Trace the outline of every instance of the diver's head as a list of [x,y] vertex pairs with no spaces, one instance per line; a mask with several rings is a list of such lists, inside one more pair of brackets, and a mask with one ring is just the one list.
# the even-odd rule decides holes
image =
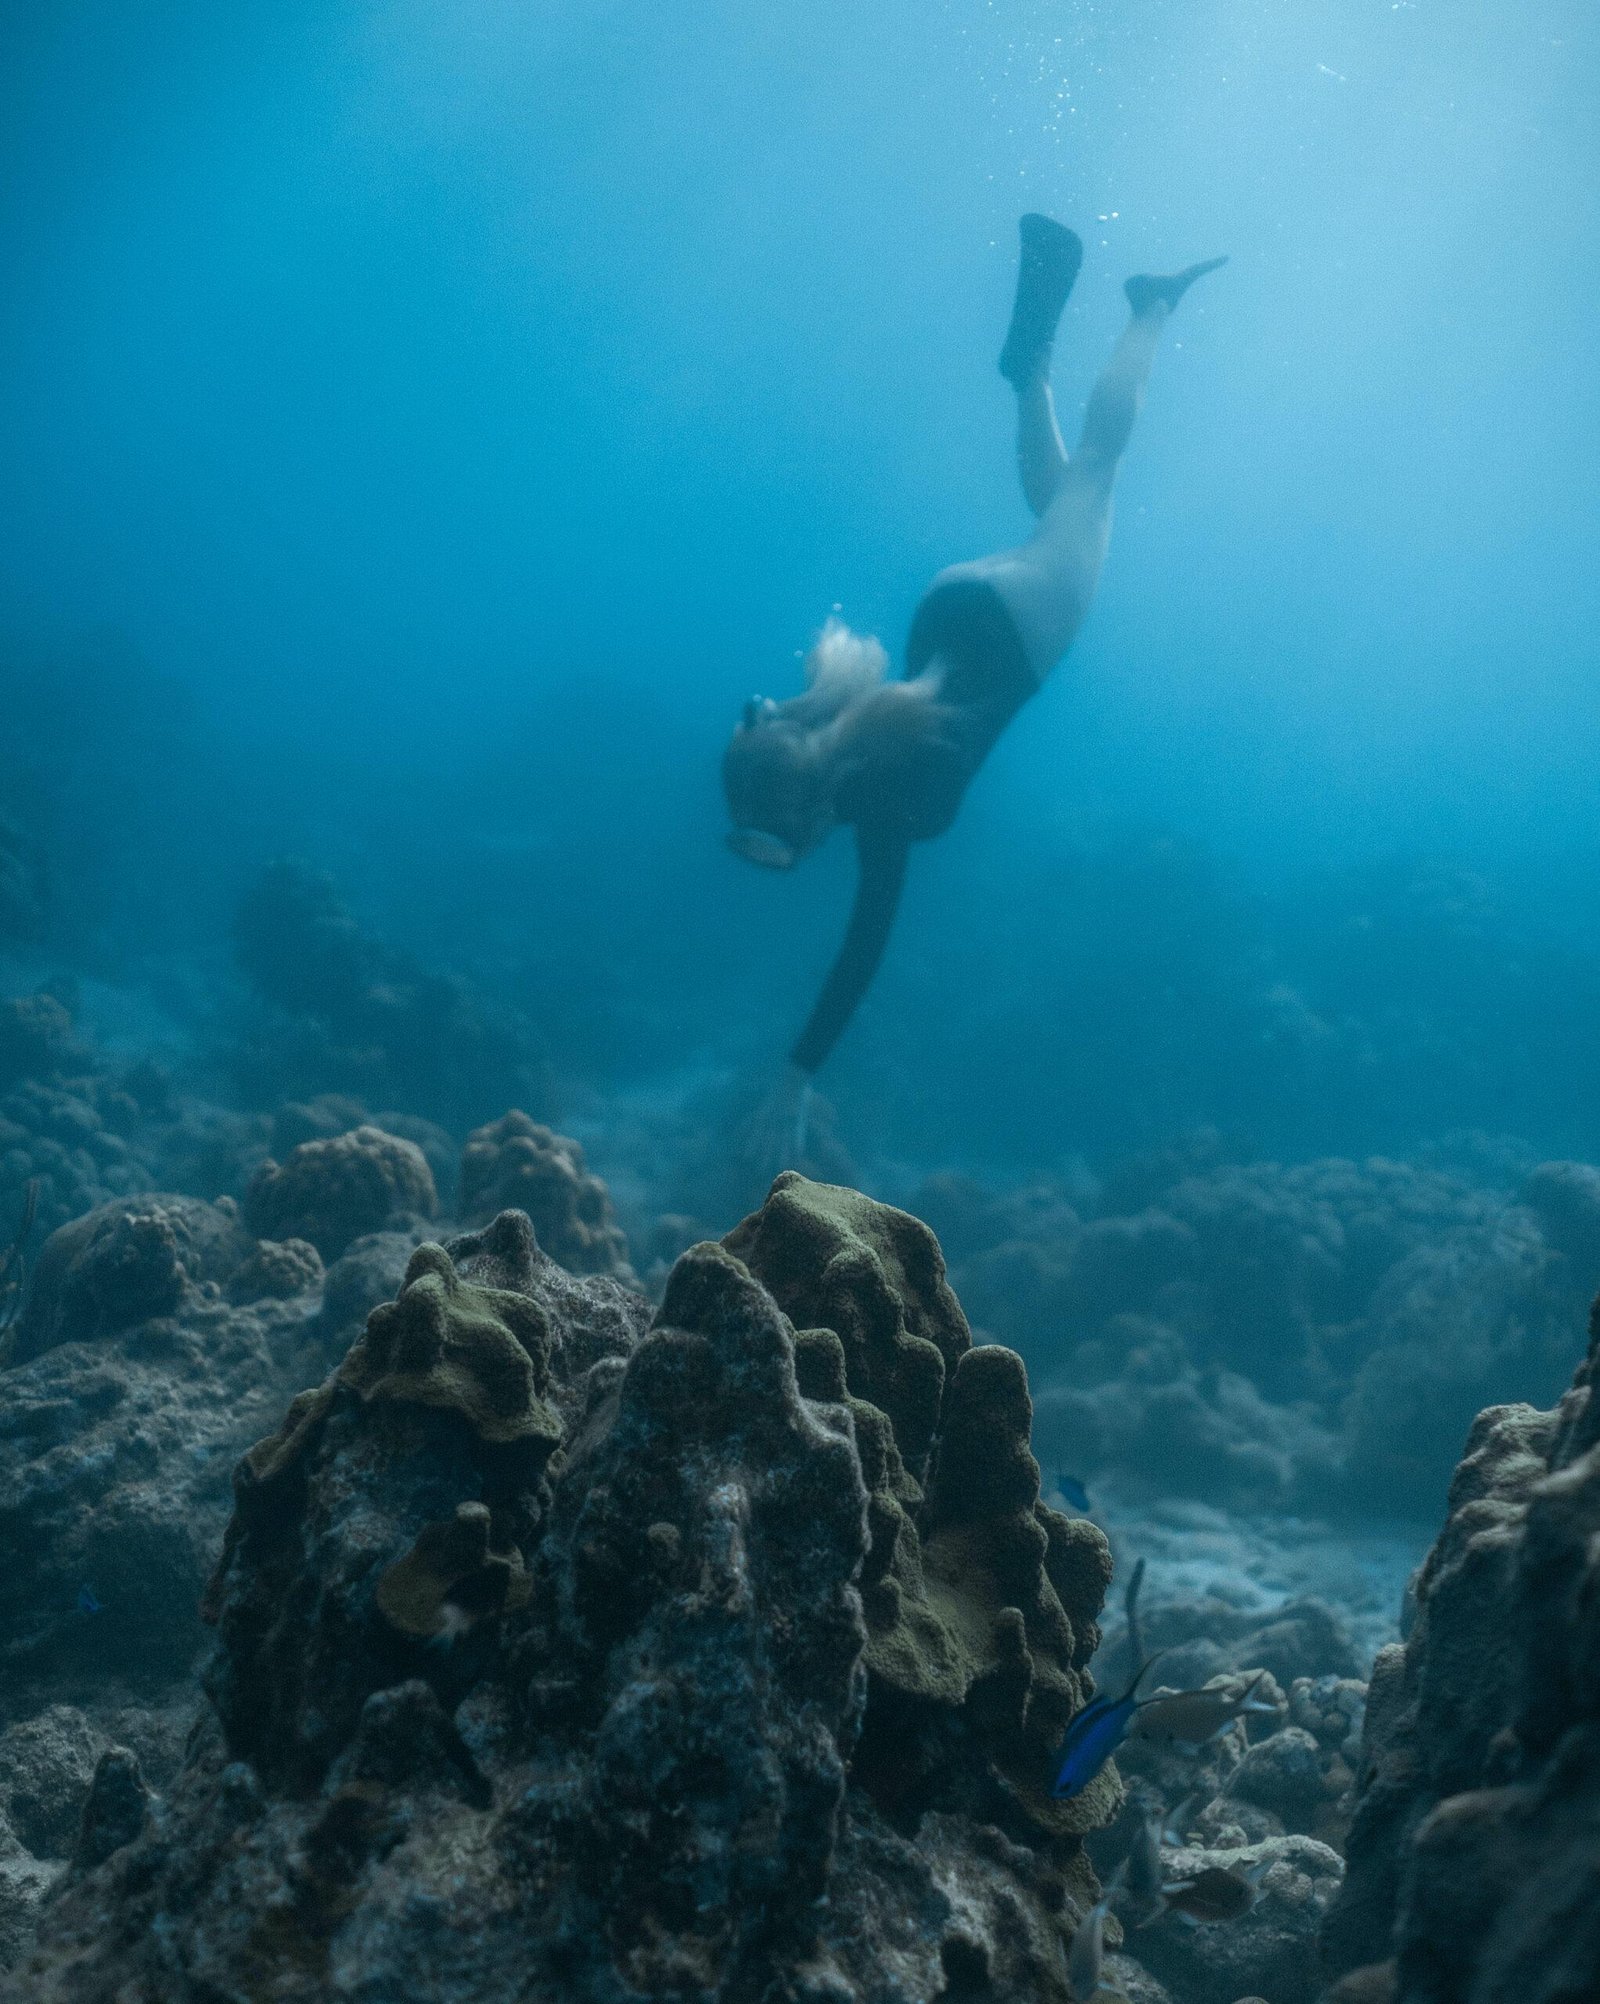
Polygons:
[[806,690],[781,703],[767,697],[750,697],[723,758],[723,783],[734,827],[727,840],[736,853],[767,868],[788,869],[818,845],[835,825],[834,790],[842,722],[853,705],[882,684],[888,661],[878,642],[855,635],[837,619],[830,619],[806,660]]
[[723,757],[723,784],[734,826],[727,839],[730,847],[745,859],[771,869],[789,869],[830,831],[833,817],[822,761],[818,758],[814,732],[784,713],[787,708],[767,698],[751,697]]

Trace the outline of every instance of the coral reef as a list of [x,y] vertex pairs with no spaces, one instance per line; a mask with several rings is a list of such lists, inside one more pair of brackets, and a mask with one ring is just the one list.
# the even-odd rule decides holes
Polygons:
[[326,1269],[315,1329],[327,1348],[340,1354],[358,1335],[373,1307],[392,1299],[400,1290],[411,1256],[421,1236],[418,1226],[407,1229],[370,1234],[357,1238]]
[[233,925],[236,957],[260,1004],[262,1018],[231,1052],[231,1066],[252,1103],[269,1105],[337,1090],[373,1105],[395,1105],[457,1130],[508,1104],[547,1104],[551,1093],[530,1027],[515,1011],[477,996],[462,979],[428,969],[410,955],[365,933],[327,877],[290,862],[267,869],[242,902]]
[[149,1690],[189,1669],[202,1636],[195,1609],[227,1514],[227,1466],[285,1392],[283,1357],[306,1309],[303,1301],[230,1302],[223,1288],[249,1256],[250,1242],[230,1210],[159,1196],[108,1206],[53,1234],[41,1254],[5,1387],[0,1449],[0,1654],[7,1712],[14,1715],[27,1690],[52,1695],[117,1678]]
[[[1505,1195],[1397,1164],[1228,1165],[1200,1146],[1091,1182],[997,1194],[948,1178],[927,1193],[960,1258],[952,1277],[927,1226],[852,1191],[785,1175],[737,1229],[678,1258],[651,1313],[609,1201],[577,1146],[515,1112],[469,1135],[458,1174],[440,1130],[328,1095],[229,1123],[99,1059],[50,995],[10,1019],[23,1075],[0,1105],[32,1108],[17,1164],[35,1174],[49,1118],[93,1138],[52,1184],[5,1370],[1,1447],[0,1668],[0,1955],[18,1999],[196,2000],[265,1982],[285,1999],[354,1995],[851,1999],[1064,1998],[1066,1944],[1153,1808],[1174,1828],[1164,1871],[1250,1881],[1248,1903],[1226,1924],[1134,1915],[1107,1971],[1131,2004],[1306,2004],[1333,1969],[1352,1999],[1508,1998],[1518,1956],[1594,1976],[1580,1907],[1589,1762],[1595,1354],[1556,1413],[1501,1408],[1475,1431],[1405,1647],[1382,1656],[1368,1697],[1364,1655],[1326,1604],[1179,1587],[1181,1541],[1227,1543],[1190,1492],[1261,1505],[1421,1497],[1446,1418],[1414,1419],[1495,1377],[1537,1374],[1600,1255],[1600,1177],[1580,1163],[1539,1164]],[[1154,1686],[1254,1691],[1266,1705],[1194,1753],[1138,1729],[1085,1795],[1057,1803],[1048,1784],[1065,1723],[1095,1685],[1119,1687],[1139,1647],[1166,1651]],[[1139,1638],[1101,1624],[1111,1551],[1093,1522],[1048,1506],[1072,1469],[1169,1497]],[[174,1160],[255,1166],[241,1204],[112,1187]],[[1035,1403],[1018,1353],[973,1338],[963,1299],[1050,1373]],[[1511,1910],[1484,1876],[1510,1856],[1538,1897]],[[438,1208],[435,1163],[466,1231],[421,1243]]]
[[316,1248],[303,1238],[280,1240],[262,1239],[235,1269],[228,1282],[229,1297],[237,1301],[252,1301],[266,1298],[291,1299],[302,1294],[321,1293],[325,1282],[325,1268]]
[[69,1008],[54,994],[40,992],[0,1000],[0,1225],[8,1234],[30,1181],[38,1186],[37,1234],[41,1236],[115,1196],[133,1194],[156,1185],[156,1153],[149,1130],[150,1102],[160,1091],[141,1069],[119,1078],[76,1033]]
[[1199,1136],[1192,1147],[1127,1164],[1100,1189],[1035,1186],[1004,1197],[951,1177],[927,1186],[914,1197],[963,1251],[953,1274],[975,1323],[1023,1351],[1035,1379],[1040,1451],[1084,1479],[1108,1469],[1156,1488],[1248,1508],[1385,1511],[1431,1519],[1472,1414],[1511,1386],[1533,1399],[1555,1397],[1566,1374],[1571,1322],[1600,1278],[1600,1178],[1579,1164],[1543,1164],[1516,1190],[1489,1190],[1456,1173],[1381,1160],[1242,1165],[1218,1160],[1216,1142]]
[[251,1242],[230,1199],[214,1205],[178,1195],[149,1195],[101,1206],[51,1234],[38,1258],[26,1306],[13,1334],[10,1361],[23,1362],[63,1342],[90,1340],[175,1311],[191,1288],[215,1290],[241,1273]]
[[70,1857],[78,1832],[80,1819],[103,1742],[84,1713],[75,1707],[56,1703],[28,1720],[0,1731],[0,1814],[23,1845],[39,1858],[54,1859]]
[[531,1218],[540,1247],[572,1273],[607,1273],[632,1285],[634,1278],[626,1243],[604,1184],[588,1171],[582,1147],[514,1109],[495,1122],[477,1128],[468,1137],[461,1154],[456,1210],[465,1225],[481,1224],[506,1209],[522,1210]]
[[417,1145],[374,1126],[361,1126],[349,1132],[300,1143],[281,1166],[269,1157],[255,1175],[245,1198],[244,1214],[252,1229],[264,1238],[307,1240],[325,1260],[337,1258],[355,1239],[387,1229],[394,1220],[431,1219],[437,1210],[437,1195],[427,1161]]
[[[1406,1641],[1382,1652],[1374,1669],[1346,1885],[1323,1931],[1327,1960],[1343,1977],[1332,1997],[1409,2004],[1460,1998],[1472,2004],[1562,2004],[1600,1994],[1600,1837],[1595,1810],[1600,1791],[1600,1318],[1591,1318],[1589,1348],[1570,1389],[1553,1411],[1502,1405],[1478,1416],[1451,1489],[1447,1521],[1416,1582],[1416,1618]],[[1564,1171],[1544,1178],[1544,1197],[1566,1209],[1579,1180]]]
[[788,1176],[725,1243],[695,1246],[675,1266],[659,1310],[606,1276],[570,1276],[541,1252],[521,1214],[413,1254],[404,1280],[339,1366],[239,1462],[233,1515],[206,1602],[218,1636],[206,1680],[214,1712],[162,1800],[148,1798],[128,1757],[101,1757],[72,1867],[50,1899],[37,1948],[14,1979],[31,1999],[193,1999],[243,1986],[291,1999],[342,1995],[884,1999],[1018,1995],[1065,2000],[1065,1942],[1097,1891],[1081,1833],[1116,1805],[1115,1771],[1072,1804],[1049,1798],[1050,1754],[1085,1693],[1110,1558],[1100,1532],[1040,1504],[1024,1370],[1009,1351],[973,1348],[932,1234],[905,1214]]
[[1230,2004],[1253,1995],[1276,2004],[1313,2004],[1321,1982],[1317,1959],[1317,1933],[1337,1892],[1342,1874],[1341,1859],[1327,1846],[1307,1836],[1280,1836],[1247,1845],[1185,1845],[1166,1853],[1166,1868],[1176,1880],[1195,1878],[1207,1870],[1244,1874],[1255,1882],[1255,1900],[1241,1916],[1224,1924],[1188,1928],[1173,1914],[1129,1936],[1129,1953],[1158,1977],[1181,2004]]

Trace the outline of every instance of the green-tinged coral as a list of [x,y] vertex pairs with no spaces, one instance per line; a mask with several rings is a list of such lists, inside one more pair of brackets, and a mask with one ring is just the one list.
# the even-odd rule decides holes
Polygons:
[[726,1246],[694,1245],[675,1264],[658,1311],[608,1277],[572,1278],[539,1254],[521,1213],[415,1257],[395,1303],[376,1309],[351,1355],[242,1465],[227,1553],[212,1592],[219,1639],[206,1676],[222,1730],[201,1735],[159,1812],[50,1925],[54,2001],[226,1992],[315,2003],[348,1978],[375,1996],[519,1995],[532,2004],[614,2004],[621,1996],[903,2004],[1013,1997],[1068,2004],[1068,1936],[1099,1891],[1080,1833],[1106,1803],[1048,1799],[1061,1727],[1082,1697],[1109,1563],[1100,1534],[1040,1510],[1026,1377],[1012,1352],[971,1343],[930,1234],[886,1207],[789,1177]]
[[514,1221],[458,1246],[466,1272],[437,1244],[416,1248],[397,1300],[372,1310],[365,1332],[325,1384],[294,1399],[279,1431],[247,1452],[235,1473],[236,1509],[203,1611],[222,1630],[225,1646],[211,1688],[232,1745],[251,1759],[304,1779],[318,1776],[344,1743],[367,1696],[404,1676],[422,1675],[455,1697],[475,1673],[477,1635],[529,1601],[529,1553],[549,1495],[545,1469],[564,1432],[553,1398],[553,1362],[562,1338],[544,1301],[466,1277],[475,1263],[521,1243]]
[[421,1638],[449,1638],[474,1621],[526,1606],[530,1592],[528,1571],[521,1552],[510,1541],[497,1545],[492,1514],[483,1503],[459,1503],[452,1519],[425,1526],[404,1558],[391,1565],[378,1580],[375,1597],[380,1611],[402,1633]]
[[1090,1691],[1084,1669],[1099,1639],[1096,1620],[1111,1574],[1110,1551],[1096,1526],[1067,1520],[1039,1503],[1039,1469],[1029,1448],[1032,1411],[1022,1359],[998,1345],[974,1348],[933,1235],[920,1222],[860,1195],[788,1174],[778,1179],[765,1205],[724,1240],[794,1319],[808,1323],[795,1338],[798,1382],[809,1397],[848,1408],[869,1496],[870,1547],[861,1578],[872,1686],[859,1768],[881,1799],[906,1812],[940,1803],[955,1789],[976,1800],[970,1760],[951,1759],[951,1732],[974,1745],[988,1811],[1057,1837],[1073,1837],[1107,1820],[1121,1789],[1113,1767],[1071,1803],[1050,1796],[1053,1762],[1068,1721]]
[[785,1172],[773,1185],[766,1202],[722,1241],[763,1283],[797,1328],[831,1328],[843,1343],[849,1392],[888,1414],[903,1461],[920,1481],[938,1423],[946,1374],[971,1346],[970,1329],[948,1281],[938,1241],[921,1221],[846,1188],[810,1182],[795,1172]]
[[341,1387],[368,1402],[408,1403],[456,1412],[483,1442],[496,1446],[529,1445],[541,1459],[561,1440],[561,1422],[549,1398],[555,1333],[540,1305],[526,1296],[463,1280],[443,1246],[429,1242],[414,1250],[398,1299],[373,1309],[366,1329],[334,1373],[322,1384],[294,1397],[278,1430],[246,1451],[238,1479],[247,1489],[273,1484],[314,1447]]
[[472,1224],[511,1208],[529,1215],[541,1249],[574,1274],[606,1273],[631,1284],[633,1278],[626,1242],[604,1182],[589,1172],[581,1144],[514,1110],[469,1134],[461,1154],[457,1200],[458,1215]]
[[428,1242],[413,1253],[398,1300],[374,1309],[364,1331],[338,1370],[338,1379],[369,1401],[390,1400],[446,1408],[460,1413],[483,1441],[497,1445],[543,1441],[553,1447],[561,1437],[561,1422],[549,1399],[554,1330],[540,1305],[526,1296],[463,1280],[444,1247]]

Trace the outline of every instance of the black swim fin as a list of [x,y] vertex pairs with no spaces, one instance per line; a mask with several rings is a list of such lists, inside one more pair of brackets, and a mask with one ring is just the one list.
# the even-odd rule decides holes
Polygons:
[[1225,256],[1197,263],[1171,276],[1138,275],[1127,279],[1124,289],[1133,313],[1139,315],[1158,303],[1171,310],[1176,307],[1191,285],[1200,278],[1220,268],[1229,261]]
[[1042,214],[1026,213],[1020,220],[1021,252],[1015,300],[1010,325],[999,360],[1000,373],[1019,390],[1039,368],[1048,366],[1050,350],[1058,323],[1077,276],[1082,258],[1082,242],[1074,232]]

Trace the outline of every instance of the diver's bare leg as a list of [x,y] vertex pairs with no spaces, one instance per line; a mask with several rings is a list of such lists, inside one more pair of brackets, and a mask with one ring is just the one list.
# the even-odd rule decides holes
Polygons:
[[1059,635],[1062,652],[1094,595],[1109,542],[1115,475],[1136,423],[1170,307],[1159,302],[1133,314],[1090,395],[1078,444],[1056,482],[1052,499],[1023,555],[1023,577],[1028,580],[1031,623],[1039,632]]
[[1225,258],[1204,262],[1168,278],[1137,277],[1128,281],[1126,290],[1133,313],[1091,395],[1073,463],[1084,462],[1083,470],[1109,479],[1127,446],[1143,399],[1163,329],[1175,306],[1195,280],[1225,263]]
[[1071,643],[1093,597],[1109,542],[1113,488],[1118,464],[1130,440],[1165,324],[1188,285],[1216,265],[1209,262],[1169,278],[1135,278],[1127,286],[1132,315],[1089,399],[1079,443],[1056,482],[1055,491],[1029,543],[978,567],[1001,595],[1015,621],[1029,659],[1042,680]]
[[1021,218],[1019,270],[1011,320],[998,366],[1016,390],[1018,401],[1017,456],[1024,494],[1033,513],[1041,516],[1050,505],[1068,461],[1055,416],[1049,380],[1053,338],[1081,263],[1082,245],[1076,234],[1043,215],[1029,214]]
[[1170,317],[1170,307],[1156,305],[1132,316],[1119,339],[1111,358],[1094,385],[1085,412],[1081,433],[1072,461],[1077,477],[1109,481],[1128,445],[1143,401],[1165,323]]
[[1043,516],[1055,494],[1069,462],[1055,413],[1054,401],[1046,370],[1041,367],[1028,376],[1017,388],[1018,408],[1017,452],[1019,472],[1024,495],[1034,516]]

